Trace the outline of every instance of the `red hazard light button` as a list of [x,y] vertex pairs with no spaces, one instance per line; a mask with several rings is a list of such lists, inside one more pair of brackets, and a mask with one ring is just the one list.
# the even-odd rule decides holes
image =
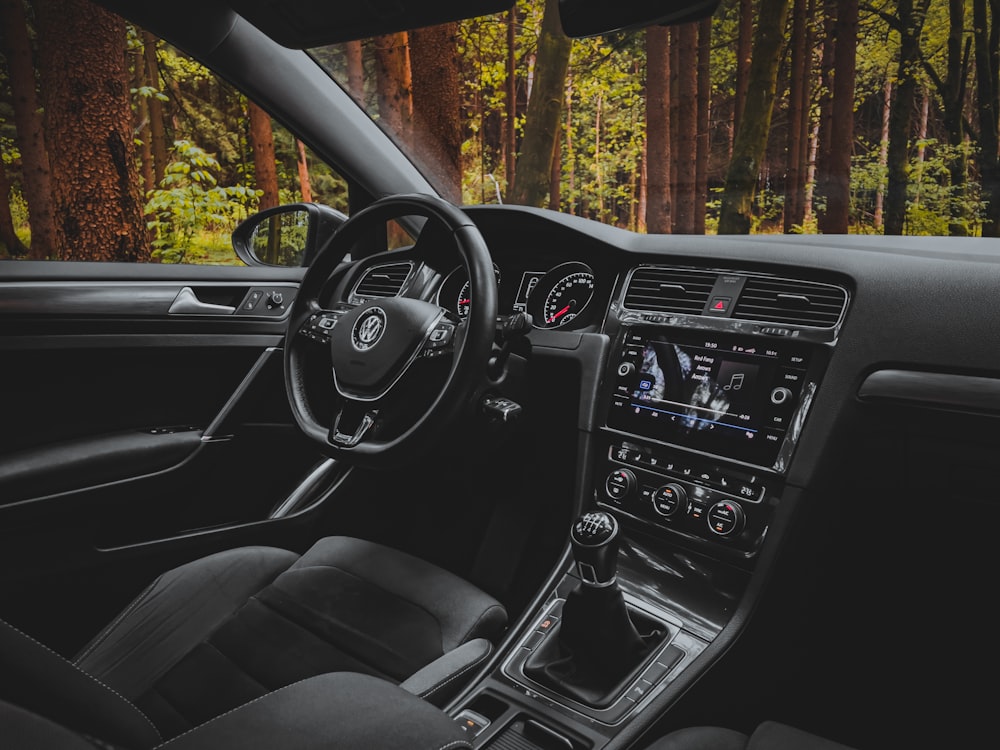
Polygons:
[[708,312],[712,314],[721,315],[726,315],[729,313],[732,299],[728,297],[713,297],[710,302]]

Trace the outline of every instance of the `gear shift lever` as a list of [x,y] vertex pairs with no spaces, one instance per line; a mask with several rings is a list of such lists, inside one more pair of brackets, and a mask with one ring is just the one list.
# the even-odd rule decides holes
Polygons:
[[525,673],[533,679],[577,700],[592,705],[599,705],[613,697],[616,686],[640,664],[650,649],[662,636],[662,631],[654,631],[646,636],[640,635],[630,616],[616,579],[619,538],[619,524],[613,515],[603,512],[587,512],[571,526],[570,539],[581,584],[568,595],[562,611],[562,620],[543,645],[528,658],[524,666]]
[[585,586],[606,587],[616,583],[619,526],[616,519],[606,512],[588,512],[579,518],[573,526],[570,534],[573,553],[581,581]]

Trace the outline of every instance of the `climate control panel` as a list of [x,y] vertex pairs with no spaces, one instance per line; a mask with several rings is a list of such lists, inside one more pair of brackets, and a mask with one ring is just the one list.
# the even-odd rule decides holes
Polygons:
[[598,503],[637,519],[688,537],[722,544],[747,556],[753,554],[766,532],[772,507],[780,490],[779,478],[773,474],[716,463],[678,451],[626,442],[610,443],[606,461],[596,477],[595,490]]

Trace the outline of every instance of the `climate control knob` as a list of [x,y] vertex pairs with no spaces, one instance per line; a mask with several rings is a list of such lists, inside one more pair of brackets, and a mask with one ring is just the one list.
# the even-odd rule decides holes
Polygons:
[[665,518],[669,518],[679,514],[683,515],[688,505],[687,493],[683,486],[675,483],[671,483],[660,487],[653,492],[652,497],[653,508],[656,513]]
[[605,487],[607,495],[612,499],[619,502],[632,496],[635,492],[637,484],[635,474],[630,470],[626,468],[618,468],[611,472],[606,479]]
[[719,536],[726,537],[737,535],[742,531],[745,525],[745,513],[739,504],[728,500],[718,502],[710,508],[707,514],[707,522],[711,532]]

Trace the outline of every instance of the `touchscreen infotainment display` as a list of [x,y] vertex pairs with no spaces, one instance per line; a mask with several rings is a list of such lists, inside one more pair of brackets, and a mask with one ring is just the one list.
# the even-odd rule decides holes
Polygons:
[[648,437],[767,466],[774,462],[800,401],[809,361],[809,346],[710,332],[675,331],[632,329],[626,337],[616,387],[608,417],[608,426]]

